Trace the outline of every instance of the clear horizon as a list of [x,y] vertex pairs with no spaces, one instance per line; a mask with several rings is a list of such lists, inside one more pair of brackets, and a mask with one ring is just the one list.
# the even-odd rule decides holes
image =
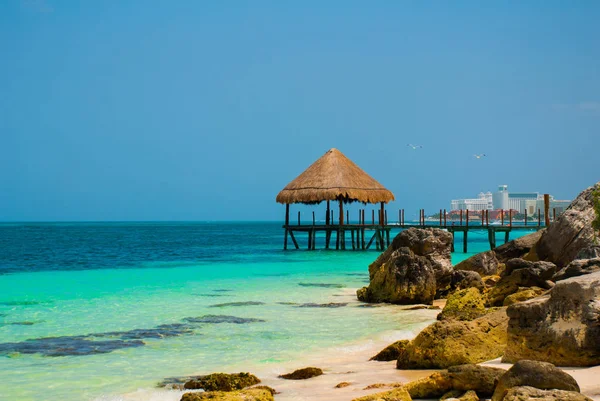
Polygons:
[[[579,192],[599,181],[596,150],[600,147],[600,46],[600,3],[594,1],[498,3],[485,8],[473,0],[450,3],[416,2],[383,2],[366,6],[360,1],[290,4],[273,1],[239,2],[234,5],[165,0],[77,3],[66,0],[16,0],[0,3],[0,134],[0,222],[284,221],[284,207],[274,202],[277,192],[329,149],[336,147],[396,195],[388,210],[406,209],[407,219],[423,207],[428,214],[449,206],[451,199],[472,197],[506,183],[513,192],[530,191],[553,194],[557,199],[573,199]],[[317,208],[293,206],[292,213],[324,212],[324,204]],[[423,145],[416,150],[406,144]]]

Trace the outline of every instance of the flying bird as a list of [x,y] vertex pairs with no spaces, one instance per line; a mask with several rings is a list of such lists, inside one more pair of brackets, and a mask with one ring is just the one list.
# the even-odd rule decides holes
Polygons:
[[422,145],[418,145],[408,144],[406,145],[410,147],[414,150],[418,149],[419,148],[423,148],[423,146]]
[[475,154],[474,156],[475,158],[480,159],[487,156],[485,155],[487,154]]

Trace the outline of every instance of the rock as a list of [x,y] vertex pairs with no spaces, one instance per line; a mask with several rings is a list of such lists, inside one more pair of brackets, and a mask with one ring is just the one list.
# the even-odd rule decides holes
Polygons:
[[342,383],[338,383],[335,387],[336,388],[344,388],[349,386],[352,384],[349,382],[340,382]]
[[400,356],[397,362],[397,369],[418,369],[445,368],[451,366],[472,363],[477,363],[497,358],[503,354],[507,337],[506,331],[508,320],[505,309],[500,309],[469,322],[449,320],[439,321],[427,327],[414,338]]
[[452,293],[449,297],[442,311],[438,317],[438,320],[452,319],[463,320],[472,320],[477,318],[486,314],[485,301],[480,291],[476,288],[469,288]]
[[499,379],[492,397],[492,401],[500,401],[504,398],[507,391],[513,387],[524,386],[528,386],[543,390],[550,389],[554,389],[579,392],[579,386],[573,377],[549,363],[529,360],[521,360],[517,362]]
[[457,399],[464,394],[464,392],[460,390],[451,390],[446,393],[440,398],[440,401],[451,399]]
[[503,302],[503,306],[508,306],[519,302],[523,302],[541,295],[546,292],[546,290],[538,287],[533,287],[529,288],[525,288],[521,289],[517,292],[506,297]]
[[291,373],[278,376],[283,379],[294,380],[303,380],[322,375],[323,373],[322,369],[313,367],[309,367],[305,368],[299,369]]
[[510,319],[508,326],[508,342],[503,361],[510,362],[526,359],[545,361],[561,366],[588,366],[600,364],[600,326],[597,321],[600,314],[600,271],[590,274],[559,281],[549,294],[524,302],[512,305],[506,310]]
[[498,259],[497,259],[494,251],[490,250],[490,251],[483,252],[470,257],[467,259],[457,264],[454,268],[455,270],[464,271],[473,271],[478,273],[482,276],[486,276],[493,275],[497,274],[498,268]]
[[401,387],[393,390],[374,394],[365,396],[358,398],[352,400],[354,401],[412,401],[411,397],[407,391]]
[[453,271],[450,256],[452,240],[452,235],[444,230],[436,229],[421,229],[411,228],[403,231],[395,237],[391,244],[369,267],[370,282],[369,286],[357,291],[358,300],[369,302],[388,302],[400,304],[423,303],[430,304],[433,299],[431,292],[435,293],[437,289],[445,289],[450,286],[451,275]]
[[600,258],[600,245],[593,244],[595,245],[591,245],[584,248],[577,254],[576,259],[591,259]]
[[593,245],[594,231],[592,227],[592,223],[596,216],[593,205],[593,190],[600,188],[600,182],[595,185],[585,190],[574,200],[566,211],[557,218],[557,220],[548,227],[541,237],[536,247],[536,251],[540,260],[546,260],[556,264],[557,266],[564,267],[574,260],[581,251],[589,246]]
[[526,386],[512,387],[503,399],[505,401],[522,401],[526,400],[545,401],[593,401],[593,400],[577,392],[558,390],[542,390],[532,387]]
[[400,340],[388,346],[381,351],[376,355],[369,360],[382,361],[388,361],[397,360],[399,356],[410,342],[409,340]]
[[260,389],[269,391],[272,395],[279,394],[276,390],[269,386],[263,385],[258,385],[260,386],[255,386],[248,388],[248,390],[255,389]]
[[392,387],[396,388],[397,387],[401,387],[403,386],[402,383],[376,383],[367,386],[362,390],[368,390],[378,388],[383,388],[388,387],[388,388]]
[[379,267],[378,271],[372,272],[370,284],[363,290],[357,290],[357,296],[360,301],[373,303],[386,302],[397,304],[409,304],[422,303],[431,304],[435,296],[436,290],[436,283],[435,274],[431,262],[425,257],[414,254],[409,248],[403,247],[393,252],[388,260]]
[[274,401],[274,398],[270,391],[263,389],[246,389],[246,390],[227,392],[217,391],[201,392],[187,393],[183,394],[181,401],[201,401],[205,400],[230,401]]
[[[482,396],[490,396],[494,390],[495,384],[501,376],[505,374],[505,370],[496,368],[471,364],[454,366],[445,371],[436,372],[425,378],[408,383],[404,387],[414,399],[424,399],[437,398],[443,395],[449,397],[463,394],[469,391],[473,391]],[[447,394],[452,390],[453,394]]]
[[482,279],[486,288],[490,288],[495,286],[500,279],[501,277],[498,275],[492,275],[494,276],[490,276],[482,277]]
[[538,242],[542,236],[545,230],[544,229],[522,237],[520,237],[498,247],[494,251],[496,257],[501,263],[513,258],[522,258],[530,252]]
[[472,391],[468,391],[462,395],[459,399],[459,401],[479,401],[479,397],[478,397],[476,392],[471,390]]
[[250,373],[243,372],[232,374],[220,373],[214,373],[204,376],[200,376],[187,381],[184,385],[184,389],[203,389],[206,391],[230,391],[239,390],[260,383],[260,379]]
[[499,306],[503,305],[505,298],[519,291],[520,287],[539,287],[545,289],[550,289],[554,284],[548,281],[554,274],[556,270],[556,266],[549,262],[531,262],[520,259],[511,259],[506,264],[505,274],[490,291],[488,294],[488,306]]
[[479,273],[473,271],[459,270],[455,270],[451,276],[450,291],[454,291],[469,288],[476,288],[480,290],[484,290],[485,286],[483,281]]
[[558,281],[573,277],[579,276],[592,273],[600,270],[600,257],[590,259],[577,259],[573,261],[554,275],[552,279],[554,281]]

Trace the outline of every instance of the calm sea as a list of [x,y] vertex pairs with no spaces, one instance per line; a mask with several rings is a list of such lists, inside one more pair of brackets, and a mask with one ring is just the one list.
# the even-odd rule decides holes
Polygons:
[[[386,331],[416,332],[431,321],[416,311],[399,311],[396,306],[365,307],[355,300],[355,290],[368,283],[368,266],[379,254],[375,251],[282,251],[283,237],[280,223],[239,222],[225,223],[199,222],[195,223],[44,223],[0,224],[0,400],[119,400],[119,395],[143,388],[151,388],[164,378],[217,371],[240,371],[288,362],[308,353],[316,353],[355,342]],[[487,234],[470,233],[468,249],[474,253],[488,249]],[[454,253],[453,262],[459,261],[470,255]],[[306,246],[306,238],[298,238],[302,246]],[[458,234],[456,250],[462,248]]]

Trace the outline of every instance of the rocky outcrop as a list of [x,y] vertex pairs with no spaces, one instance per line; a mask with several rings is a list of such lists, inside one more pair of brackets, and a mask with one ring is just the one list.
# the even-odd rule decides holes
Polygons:
[[523,302],[528,300],[539,296],[545,293],[547,290],[537,287],[532,287],[530,288],[519,289],[519,291],[506,297],[503,302],[503,306],[508,306],[512,305],[516,303]]
[[534,248],[541,238],[545,230],[544,229],[522,237],[520,237],[496,248],[494,251],[496,258],[502,263],[514,258],[522,258],[531,259],[526,257]]
[[549,262],[531,262],[521,259],[511,259],[506,264],[504,275],[488,293],[488,305],[493,306],[499,306],[503,305],[505,298],[519,291],[524,287],[538,287],[544,289],[550,289],[555,285],[550,280],[556,271],[556,266]]
[[581,251],[593,244],[594,232],[592,225],[592,221],[596,218],[593,206],[593,190],[600,188],[600,182],[584,191],[573,201],[568,209],[558,217],[556,221],[550,225],[542,235],[536,246],[536,252],[540,260],[546,260],[554,263],[560,267],[564,267],[574,260]]
[[247,390],[227,392],[217,391],[201,392],[187,393],[183,394],[181,401],[201,401],[205,400],[236,401],[274,401],[274,398],[271,392],[266,389],[245,389]]
[[388,346],[381,351],[376,355],[369,360],[378,361],[388,361],[397,360],[400,355],[405,349],[410,342],[409,340],[400,340]]
[[529,359],[549,362],[561,366],[588,366],[600,364],[600,325],[597,320],[600,315],[600,271],[590,274],[559,281],[549,294],[524,302],[512,305],[506,310],[510,319],[508,326],[508,341],[503,361],[514,362],[523,359]]
[[483,276],[495,275],[498,271],[498,265],[499,263],[494,251],[490,250],[490,251],[483,252],[470,257],[467,259],[457,264],[454,268],[455,270],[472,271],[476,272]]
[[469,288],[467,289],[458,291],[453,293],[449,296],[445,305],[442,311],[438,316],[438,320],[454,319],[468,321],[473,320],[486,314],[485,300],[480,291],[476,288]]
[[600,258],[600,245],[598,245],[594,244],[587,247],[586,247],[579,252],[576,258],[577,259],[591,259]]
[[480,290],[484,290],[485,286],[481,276],[476,272],[472,271],[456,270],[451,273],[450,292],[463,289],[472,288],[476,288]]
[[580,393],[576,392],[560,390],[541,390],[533,387],[525,386],[520,386],[518,387],[514,387],[509,390],[503,399],[503,401],[523,401],[527,400],[544,401],[594,401]]
[[524,386],[528,386],[543,390],[554,389],[579,392],[580,388],[573,377],[549,363],[527,360],[522,360],[517,362],[499,379],[492,397],[492,401],[501,401],[505,396],[508,390],[513,387]]
[[280,375],[279,378],[291,380],[303,380],[322,375],[323,373],[322,369],[314,367],[308,367],[306,368],[298,369],[291,373]]
[[369,395],[358,398],[353,399],[353,401],[413,401],[406,389],[401,387],[393,390],[374,394]]
[[573,261],[566,266],[554,275],[552,279],[553,281],[557,281],[564,280],[568,278],[580,276],[592,273],[600,270],[600,257],[589,259],[577,259]]
[[397,369],[417,369],[446,368],[450,366],[473,363],[477,363],[497,358],[503,354],[507,337],[506,333],[508,318],[504,309],[500,309],[469,322],[450,320],[439,321],[427,327],[414,338],[400,356],[397,362]]
[[240,390],[244,388],[258,384],[261,381],[257,377],[249,373],[242,372],[240,373],[231,374],[221,373],[214,373],[207,375],[193,378],[184,384],[184,389],[203,389],[206,391],[229,391]]
[[475,391],[479,396],[488,397],[492,395],[494,391],[495,384],[506,371],[502,369],[471,364],[450,367],[447,371],[436,372],[425,378],[412,382],[408,383],[404,386],[413,399],[426,399],[442,397],[451,391],[456,393],[452,395],[459,395],[469,391]]
[[438,229],[420,229],[412,228],[401,232],[395,237],[391,245],[369,267],[370,285],[357,291],[358,299],[365,302],[387,302],[399,304],[431,303],[439,289],[447,289],[450,285],[453,270],[450,258],[452,235],[445,231]]

